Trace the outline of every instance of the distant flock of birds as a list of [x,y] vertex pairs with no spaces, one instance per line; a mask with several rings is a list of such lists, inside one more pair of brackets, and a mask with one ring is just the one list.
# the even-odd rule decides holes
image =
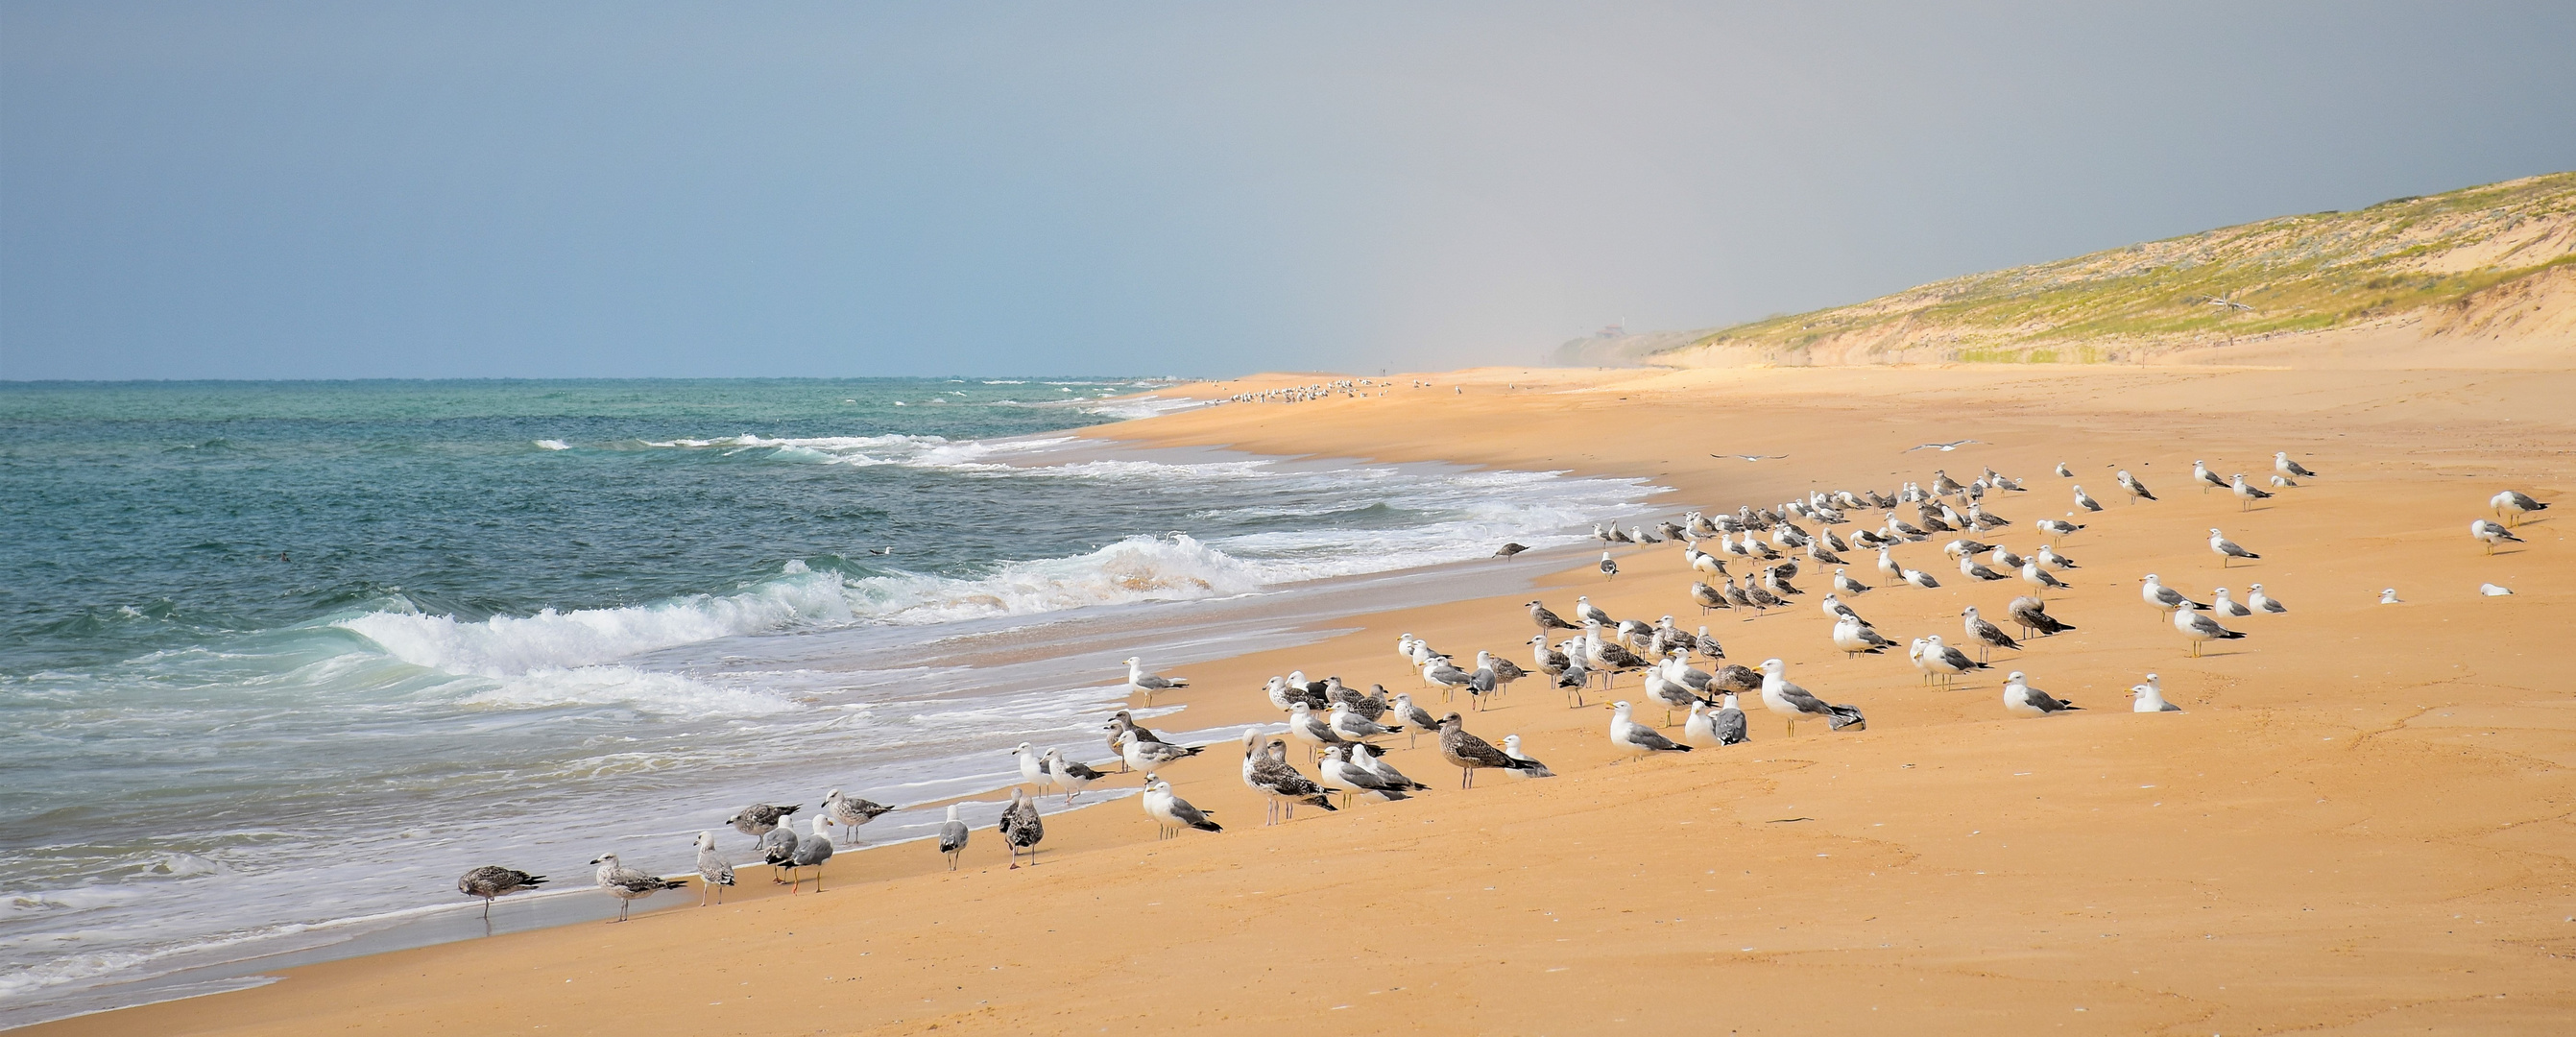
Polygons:
[[1341,379],[1332,381],[1235,394],[1226,398],[1225,403],[1295,403],[1328,398],[1372,395],[1368,390],[1389,386],[1393,383],[1364,379]]
[[[2023,582],[2031,591],[2005,606],[2018,638],[1967,606],[1957,646],[1936,634],[1912,639],[1906,655],[1928,684],[1991,668],[1990,653],[2076,629],[2046,611],[2046,592],[2067,586],[2053,574],[2080,567],[2054,546],[2086,525],[2053,518],[2033,523],[2051,541],[2027,557],[1975,538],[2014,524],[1983,507],[1988,497],[2029,489],[1989,467],[1964,485],[1937,469],[1927,485],[1907,481],[1893,494],[1821,490],[1771,508],[1739,507],[1733,514],[1696,511],[1652,527],[1595,525],[1594,536],[1608,546],[1680,543],[1694,578],[1687,597],[1702,613],[1751,608],[1756,618],[1806,593],[1792,584],[1805,560],[1834,568],[1818,608],[1832,623],[1830,642],[1848,657],[1885,654],[1896,647],[1846,601],[1874,590],[1848,575],[1844,552],[1872,549],[1886,582],[1936,589],[1937,578],[1894,561],[1895,547],[1956,533],[1942,548],[1965,580]],[[1823,720],[1830,730],[1865,729],[1867,719],[1855,706],[1829,703],[1788,679],[1784,660],[1770,657],[1754,669],[1731,663],[1707,625],[1683,632],[1670,614],[1654,622],[1614,618],[1582,595],[1570,621],[1535,599],[1524,606],[1535,627],[1528,667],[1481,648],[1468,668],[1408,632],[1397,638],[1397,654],[1446,703],[1463,694],[1480,711],[1522,679],[1543,677],[1579,709],[1596,682],[1606,697],[1622,674],[1639,674],[1642,700],[1665,711],[1663,727],[1681,727],[1678,739],[1637,720],[1636,704],[1612,700],[1607,738],[1632,758],[1740,744],[1750,739],[1738,695],[1754,694],[1794,738],[1798,720]],[[1429,789],[1387,762],[1385,740],[1436,732],[1438,753],[1471,789],[1480,769],[1519,779],[1555,776],[1510,734],[1499,748],[1468,731],[1456,710],[1435,717],[1408,693],[1353,689],[1335,675],[1316,682],[1301,671],[1269,677],[1262,692],[1284,715],[1286,737],[1305,743],[1312,777],[1291,764],[1287,740],[1248,726],[1242,734],[1241,780],[1267,801],[1269,825],[1291,820],[1298,805],[1332,812],[1358,798],[1399,801]],[[832,790],[802,836],[789,823],[802,804],[753,804],[725,820],[753,840],[774,879],[798,893],[810,868],[816,892],[835,847],[825,827],[840,824],[847,834],[895,808]],[[1158,769],[1204,753],[1136,723],[1132,713],[1121,709],[1103,727],[1122,772],[1143,773],[1140,804],[1163,838],[1224,830],[1206,811],[1177,796]],[[2246,638],[2218,620],[2289,612],[2257,582],[2240,603],[2223,586],[2199,603],[2149,573],[2139,577],[2143,601],[2166,614],[2195,657],[2208,641]],[[1062,791],[1066,805],[1108,774],[1025,742],[1012,750],[1025,786]],[[619,900],[619,922],[635,900],[687,884],[626,866],[610,852],[594,859],[596,885]],[[1024,851],[1034,867],[1045,827],[1032,797],[1017,785],[997,827],[1016,869]],[[2507,489],[2488,502],[2501,522],[2477,518],[2469,530],[2491,555],[2501,544],[2525,542],[2511,530],[2549,504]],[[490,901],[544,883],[543,875],[484,865],[459,878],[459,892]],[[2042,717],[2082,708],[2033,686],[2015,669],[2003,683],[2002,704],[2009,716]],[[695,836],[702,903],[718,902],[737,876],[710,831]],[[2247,505],[2275,496],[2237,474],[2224,479],[2196,459],[2191,480],[2204,489],[2227,489]],[[1130,656],[1127,687],[1150,707],[1156,694],[1188,687],[1188,679],[1157,675]],[[952,803],[934,844],[955,870],[972,834]],[[2135,713],[2177,712],[2152,672],[2130,690]],[[2224,566],[2261,558],[2211,527],[2207,544]],[[2283,452],[2274,456],[2274,490],[2318,477]],[[2133,504],[2158,498],[2126,469],[2113,479]],[[1353,390],[1373,383],[1358,379],[1244,396],[1247,401],[1307,390]],[[1880,512],[1880,525],[1841,536],[1853,512]],[[2105,510],[2081,485],[2071,485],[2076,514]],[[1606,579],[1618,575],[1617,560],[1605,549],[1598,566]],[[1505,559],[1529,549],[1511,542],[1495,553]],[[1730,558],[1749,568],[1741,577],[1729,572]],[[1953,451],[1962,441],[1914,448]],[[2481,593],[2511,594],[2490,582]],[[2391,587],[2381,602],[2400,603]]]

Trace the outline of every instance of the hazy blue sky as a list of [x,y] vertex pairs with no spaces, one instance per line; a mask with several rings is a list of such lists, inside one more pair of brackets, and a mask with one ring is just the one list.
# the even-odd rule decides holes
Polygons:
[[2122,13],[2084,5],[1217,4],[39,3],[0,2],[0,378],[938,374],[1005,372],[1231,373],[1260,368],[1517,363],[1623,315],[1632,329],[1703,327],[1863,298],[1929,280],[2235,223],[2576,167],[2576,4],[2144,4]]

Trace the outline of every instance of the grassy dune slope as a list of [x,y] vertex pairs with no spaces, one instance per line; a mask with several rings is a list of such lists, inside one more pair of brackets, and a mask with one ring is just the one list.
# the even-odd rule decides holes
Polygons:
[[[2185,349],[2307,333],[2405,325],[2427,334],[2560,337],[2576,262],[2576,171],[2381,203],[2359,211],[2288,216],[2041,264],[1955,278],[1854,305],[1773,318],[1709,332],[1657,359],[1689,366],[1749,362],[1790,363],[1977,361],[2086,362],[2134,360]],[[2539,317],[2501,323],[2460,321],[2456,313],[2515,299],[2508,309]]]

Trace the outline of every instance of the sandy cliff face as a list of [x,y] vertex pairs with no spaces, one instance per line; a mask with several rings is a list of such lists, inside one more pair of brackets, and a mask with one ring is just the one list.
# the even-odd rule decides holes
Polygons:
[[2377,205],[2355,212],[2284,217],[2054,262],[1951,279],[1861,303],[1707,332],[1648,361],[1685,367],[1967,362],[2285,362],[2312,354],[2316,362],[2392,366],[2460,366],[2464,349],[2480,365],[2561,366],[2576,356],[2576,173],[2561,173]]

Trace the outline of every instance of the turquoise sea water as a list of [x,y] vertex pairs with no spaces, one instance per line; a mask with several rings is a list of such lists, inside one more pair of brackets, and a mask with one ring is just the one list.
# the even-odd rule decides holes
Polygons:
[[0,1008],[144,974],[171,954],[453,900],[453,874],[498,859],[584,883],[581,845],[699,826],[720,798],[790,772],[865,790],[969,779],[996,769],[988,751],[1032,732],[1086,731],[1120,697],[1107,676],[1069,673],[998,698],[957,697],[973,679],[848,662],[739,670],[712,661],[744,640],[1046,620],[1124,604],[1252,594],[1287,583],[1480,556],[1505,536],[1537,544],[1641,497],[1636,483],[1545,475],[1107,451],[1051,433],[1172,406],[1102,398],[1153,390],[1153,383],[1038,378],[985,380],[0,384],[0,924]]

